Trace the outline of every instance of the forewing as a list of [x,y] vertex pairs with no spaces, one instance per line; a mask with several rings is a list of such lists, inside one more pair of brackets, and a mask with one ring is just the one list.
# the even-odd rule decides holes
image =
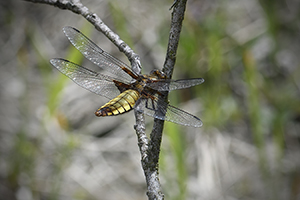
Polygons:
[[125,83],[130,83],[131,79],[132,79],[126,72],[122,70],[122,68],[126,68],[130,70],[131,72],[131,69],[124,63],[103,50],[79,31],[76,29],[72,27],[64,27],[63,30],[65,34],[71,43],[88,59],[95,64],[103,69],[104,69],[113,74],[116,75],[116,78],[121,81]]
[[161,79],[155,80],[152,82],[147,84],[147,86],[155,90],[160,91],[169,91],[178,89],[182,89],[187,88],[198,85],[204,82],[204,79],[202,78],[197,78],[193,79],[185,79],[179,80]]
[[[187,112],[170,105],[166,102],[161,100],[162,101],[158,101],[157,95],[153,97],[155,98],[154,99],[146,98],[140,98],[135,105],[142,104],[141,108],[144,110],[140,110],[140,111],[149,116],[162,120],[164,120],[179,124],[186,126],[199,127],[201,127],[203,123],[202,122],[199,118]],[[137,106],[135,106],[135,109],[137,109]]]
[[50,63],[62,73],[68,77],[80,86],[92,92],[97,94],[108,98],[111,99],[115,97],[120,94],[120,93],[117,88],[113,82],[113,78],[107,75],[104,75],[93,71],[66,60],[62,59],[52,59],[51,58]]

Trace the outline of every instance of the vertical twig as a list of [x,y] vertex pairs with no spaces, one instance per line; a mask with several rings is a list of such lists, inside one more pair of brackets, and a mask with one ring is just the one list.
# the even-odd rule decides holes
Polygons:
[[176,60],[177,49],[178,47],[181,30],[182,26],[182,22],[183,22],[186,5],[187,0],[177,0],[172,13],[171,28],[170,27],[169,41],[168,46],[167,53],[163,69],[163,72],[168,76],[166,77],[171,78]]
[[[150,135],[150,139],[148,147],[149,147],[148,152],[148,159],[142,160],[142,165],[148,167],[144,170],[148,187],[148,191],[147,196],[148,194],[149,199],[164,199],[164,195],[161,191],[161,186],[159,180],[159,169],[158,165],[162,133],[164,125],[164,121],[155,118],[152,131]],[[172,14],[171,27],[170,29],[168,47],[165,61],[163,71],[167,76],[169,78],[171,78],[175,64],[176,60],[176,55],[182,26],[182,22],[184,18],[185,9],[187,0],[177,0],[174,6]],[[166,92],[165,98],[167,99],[168,94]]]

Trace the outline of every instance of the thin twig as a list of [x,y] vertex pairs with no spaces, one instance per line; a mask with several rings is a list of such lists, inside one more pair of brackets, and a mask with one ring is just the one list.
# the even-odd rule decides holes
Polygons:
[[162,71],[166,74],[168,78],[172,77],[173,70],[175,65],[176,59],[177,50],[179,42],[180,34],[182,26],[182,22],[183,22],[186,5],[187,0],[177,0],[172,13],[172,18],[170,32],[169,36],[169,40],[166,58],[163,69]]
[[92,24],[96,27],[95,28],[101,32],[119,48],[119,50],[125,54],[129,60],[131,64],[133,71],[139,74],[140,74],[141,70],[140,58],[138,54],[134,53],[132,49],[115,33],[100,19],[96,13],[90,12],[88,8],[82,4],[80,0],[24,0],[26,1],[36,3],[48,4],[59,8],[69,10],[73,12],[82,16]]
[[[142,166],[147,165],[147,170],[144,169],[146,179],[153,180],[155,181],[148,181],[153,185],[148,185],[148,191],[147,196],[148,194],[149,199],[160,199],[158,200],[164,199],[164,195],[161,191],[161,186],[158,177],[159,173],[159,169],[158,165],[162,133],[164,125],[164,121],[155,118],[152,131],[150,135],[150,139],[148,153],[148,158],[144,162],[142,159]],[[177,49],[179,41],[181,29],[185,11],[186,4],[187,0],[176,0],[176,3],[173,4],[173,8],[171,24],[168,47],[165,61],[164,66],[162,71],[166,74],[168,78],[172,77],[173,70],[175,65]],[[167,100],[168,93],[165,94],[165,99],[160,99],[162,102]]]

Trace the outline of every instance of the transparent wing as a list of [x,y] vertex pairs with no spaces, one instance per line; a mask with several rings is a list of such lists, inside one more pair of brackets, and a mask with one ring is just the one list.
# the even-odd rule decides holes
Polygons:
[[51,58],[50,63],[62,73],[68,77],[80,86],[92,92],[97,94],[108,98],[111,99],[115,97],[120,94],[119,90],[118,90],[113,81],[113,78],[107,75],[100,74],[71,62],[63,59],[52,59]]
[[147,86],[158,91],[169,91],[173,90],[180,89],[188,88],[193,86],[198,85],[204,82],[204,79],[202,78],[197,78],[193,79],[189,79],[177,80],[163,79],[155,80],[152,82],[147,84]]
[[149,116],[159,119],[168,121],[182,125],[187,126],[197,127],[201,127],[203,124],[201,120],[197,117],[188,113],[187,112],[170,105],[167,102],[163,101],[158,101],[157,94],[153,99],[147,98],[140,98],[137,102],[135,108],[135,110],[138,104],[142,104],[141,108],[144,110],[140,110],[140,111]]
[[125,83],[130,83],[131,79],[132,79],[123,69],[123,68],[127,68],[130,72],[132,72],[130,68],[124,63],[103,50],[99,47],[93,42],[84,35],[78,30],[72,27],[65,27],[64,26],[63,31],[71,43],[88,59],[95,64],[103,69],[104,69],[113,74],[120,80]]

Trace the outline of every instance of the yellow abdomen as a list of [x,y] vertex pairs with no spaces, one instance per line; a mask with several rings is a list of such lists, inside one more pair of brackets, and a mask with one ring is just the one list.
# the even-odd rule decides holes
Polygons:
[[107,116],[118,115],[129,111],[134,108],[133,107],[140,96],[140,94],[135,90],[130,89],[125,91],[120,94],[115,98],[111,100],[107,103],[98,109],[95,113],[95,115],[99,117],[102,116]]

